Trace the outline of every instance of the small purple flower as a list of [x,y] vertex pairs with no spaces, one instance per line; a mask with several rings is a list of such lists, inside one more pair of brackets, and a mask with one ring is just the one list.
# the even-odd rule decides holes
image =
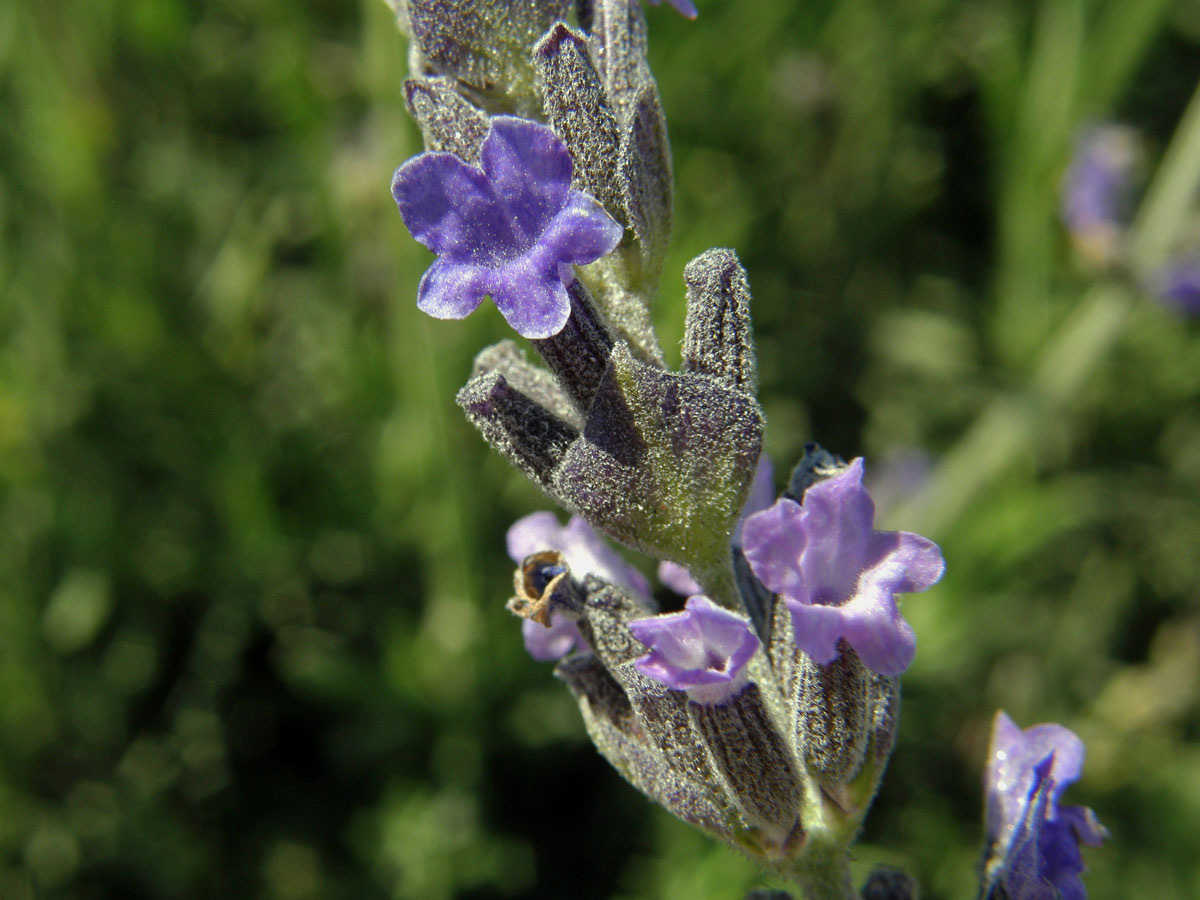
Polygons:
[[1130,211],[1134,180],[1139,154],[1136,134],[1126,126],[1109,123],[1094,126],[1081,133],[1077,141],[1074,155],[1063,181],[1060,212],[1076,246],[1083,252],[1102,264],[1119,258]]
[[785,497],[746,520],[743,532],[744,553],[755,575],[769,589],[783,598],[791,615],[796,646],[822,666],[838,657],[838,640],[845,639],[870,669],[882,675],[898,675],[909,665],[915,652],[915,635],[896,607],[895,594],[922,591],[939,580],[945,567],[938,545],[914,533],[874,531],[874,504],[862,484],[863,464],[860,457],[842,472],[807,489],[802,506]]
[[1081,776],[1085,747],[1076,735],[1059,724],[1040,724],[1023,731],[1002,711],[997,711],[985,780],[989,853],[986,876],[992,896],[999,885],[1009,900],[1085,900],[1087,894],[1078,875],[1084,870],[1079,843],[1098,846],[1108,835],[1091,810],[1080,806],[1059,807],[1061,792]]
[[636,661],[634,666],[642,673],[674,690],[687,691],[690,698],[702,703],[718,703],[737,692],[746,681],[744,667],[761,645],[748,620],[719,606],[702,594],[688,598],[684,611],[631,621],[629,627],[634,636],[651,650]]
[[[673,7],[677,12],[689,19],[695,19],[698,15],[698,11],[691,0],[668,0],[669,5]],[[653,5],[658,6],[662,0],[648,0]]]
[[417,308],[437,318],[460,319],[473,312],[489,294],[509,324],[525,338],[542,339],[560,332],[569,317],[570,301],[566,286],[573,279],[571,264],[588,264],[615,249],[624,232],[595,199],[570,187],[572,160],[563,142],[548,127],[515,117],[496,116],[481,149],[479,169],[446,152],[425,152],[404,163],[393,176],[392,192],[405,223],[415,238],[439,256],[420,281]]
[[1191,258],[1166,266],[1160,274],[1155,292],[1165,306],[1183,315],[1190,316],[1200,316],[1200,258]]

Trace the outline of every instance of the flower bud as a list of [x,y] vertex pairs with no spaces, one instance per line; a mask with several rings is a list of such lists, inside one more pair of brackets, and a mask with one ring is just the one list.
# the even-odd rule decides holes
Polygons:
[[577,435],[576,429],[509,383],[500,372],[491,372],[474,377],[457,393],[456,400],[469,419],[495,449],[516,465],[532,480],[548,492],[551,488],[552,473]]

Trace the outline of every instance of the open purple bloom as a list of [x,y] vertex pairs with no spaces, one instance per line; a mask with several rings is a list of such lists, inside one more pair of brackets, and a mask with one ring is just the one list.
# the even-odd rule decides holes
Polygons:
[[1079,843],[1098,846],[1108,834],[1088,807],[1058,805],[1063,789],[1078,779],[1083,768],[1084,746],[1076,735],[1059,724],[1040,724],[1023,731],[1002,711],[997,711],[985,780],[988,847],[987,876],[991,896],[1000,886],[1009,900],[1085,900],[1087,894],[1078,875],[1084,870]]
[[[668,0],[669,5],[682,15],[690,19],[695,19],[698,15],[698,11],[691,0]],[[660,4],[661,0],[648,0],[651,4],[656,6]]]
[[719,702],[736,692],[745,681],[744,667],[760,646],[760,642],[747,619],[717,605],[702,594],[688,598],[684,611],[631,621],[629,627],[634,636],[651,650],[634,664],[643,674],[675,690],[687,691],[692,700],[705,703]]
[[938,581],[945,567],[938,545],[914,533],[874,531],[874,503],[862,485],[863,464],[860,457],[842,472],[807,489],[802,505],[786,498],[747,519],[743,529],[743,550],[754,574],[770,590],[782,597],[790,613],[797,647],[822,666],[838,657],[837,641],[845,638],[868,667],[882,675],[898,675],[909,665],[915,652],[915,634],[897,610],[894,594],[921,591]]
[[569,317],[570,302],[566,287],[572,279],[571,264],[587,264],[607,254],[621,241],[623,230],[593,197],[570,188],[572,162],[567,148],[551,129],[537,123],[509,116],[495,116],[480,152],[480,169],[447,152],[425,152],[404,163],[393,176],[392,192],[405,223],[415,238],[439,256],[420,281],[417,308],[437,318],[465,318],[489,294],[509,324],[525,338],[542,339],[560,332]]

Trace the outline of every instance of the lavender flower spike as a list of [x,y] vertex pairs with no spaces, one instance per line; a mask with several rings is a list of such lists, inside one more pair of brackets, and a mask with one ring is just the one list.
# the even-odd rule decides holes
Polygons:
[[737,693],[746,682],[744,667],[761,645],[748,621],[700,594],[688,599],[684,611],[629,622],[629,629],[638,640],[650,648],[650,652],[635,661],[635,667],[646,676],[674,690],[686,691],[691,699],[700,703],[719,703]]
[[393,176],[392,192],[405,223],[415,238],[439,256],[422,278],[418,291],[418,308],[436,318],[463,319],[489,294],[509,324],[525,338],[544,339],[561,331],[570,315],[570,302],[566,286],[573,278],[571,264],[587,264],[606,255],[619,244],[624,231],[593,197],[571,188],[572,160],[563,142],[546,126],[514,117],[496,116],[480,151],[480,169],[447,152],[425,152],[403,164]]
[[858,457],[841,473],[808,487],[802,505],[784,497],[768,509],[748,517],[743,528],[743,551],[754,574],[768,589],[782,597],[790,613],[797,647],[822,666],[838,657],[838,639],[846,639],[868,668],[883,676],[899,675],[910,664],[915,652],[915,635],[896,607],[895,594],[925,590],[940,579],[945,565],[938,545],[921,536],[906,532],[874,531],[874,503],[862,485],[863,461]]
[[986,775],[988,854],[985,870],[985,897],[1006,897],[1010,900],[1086,900],[1086,892],[1079,877],[1084,868],[1078,844],[1098,846],[1108,835],[1091,810],[1080,806],[1061,807],[1058,800],[1064,788],[1078,779],[1082,769],[1085,748],[1077,736],[1059,724],[1040,724],[1023,731],[1001,710],[996,715]]
[[[566,526],[560,526],[554,512],[542,511],[525,516],[509,527],[506,540],[509,557],[518,565],[531,554],[545,550],[556,550],[563,554],[574,577],[581,579],[589,574],[598,576],[632,593],[638,600],[650,597],[650,586],[645,576],[631,566],[580,517],[573,515]],[[560,659],[573,651],[587,650],[588,646],[575,620],[559,612],[551,612],[549,628],[527,617],[522,623],[522,635],[527,652],[539,662]]]

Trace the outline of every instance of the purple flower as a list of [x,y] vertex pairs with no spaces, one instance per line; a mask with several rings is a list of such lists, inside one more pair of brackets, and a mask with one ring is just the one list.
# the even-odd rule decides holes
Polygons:
[[1155,292],[1165,306],[1187,316],[1200,316],[1200,258],[1192,258],[1169,265],[1161,272]]
[[1108,835],[1091,810],[1080,806],[1059,807],[1060,793],[1081,775],[1085,747],[1077,736],[1059,724],[1040,724],[1023,731],[1002,711],[997,711],[985,780],[989,853],[986,875],[990,895],[1001,886],[1009,900],[1085,900],[1086,893],[1079,877],[1084,868],[1078,844],[1098,846]]
[[[682,15],[690,19],[694,19],[698,17],[698,12],[691,0],[668,0],[669,5]],[[658,6],[662,0],[648,0],[653,5]]]
[[684,611],[631,621],[629,627],[634,636],[651,650],[635,661],[636,668],[644,674],[674,690],[687,691],[691,699],[704,703],[717,703],[737,692],[746,680],[743,668],[761,645],[748,620],[719,606],[702,594],[688,598]]
[[1133,183],[1139,155],[1136,135],[1129,127],[1109,123],[1092,127],[1083,132],[1077,140],[1075,152],[1063,182],[1060,211],[1063,220],[1079,250],[1102,264],[1119,258],[1131,203]]
[[937,545],[918,535],[906,532],[882,532],[873,530],[874,504],[862,484],[863,464],[860,457],[840,474],[807,488],[802,505],[786,498],[747,519],[743,531],[744,553],[755,575],[769,589],[783,598],[790,613],[797,647],[822,666],[838,657],[838,641],[845,638],[868,667],[882,675],[897,675],[909,666],[915,651],[915,634],[897,610],[894,594],[924,590],[936,582],[944,572],[944,561]]
[[[760,455],[747,499],[741,511],[741,516],[734,529],[731,539],[732,544],[741,546],[743,525],[747,517],[770,506],[775,496],[773,477],[773,466],[769,457],[765,453]],[[701,593],[702,589],[683,565],[669,561],[661,561],[657,574],[660,582],[674,592],[685,597]]]
[[566,287],[573,277],[571,264],[587,264],[611,252],[622,238],[623,230],[592,197],[570,187],[572,160],[563,142],[546,126],[514,117],[496,116],[481,149],[479,169],[446,152],[425,152],[403,164],[393,176],[392,192],[405,223],[415,238],[439,256],[420,281],[417,308],[437,318],[465,318],[489,294],[509,324],[525,338],[542,339],[560,332],[569,317],[570,302]]

